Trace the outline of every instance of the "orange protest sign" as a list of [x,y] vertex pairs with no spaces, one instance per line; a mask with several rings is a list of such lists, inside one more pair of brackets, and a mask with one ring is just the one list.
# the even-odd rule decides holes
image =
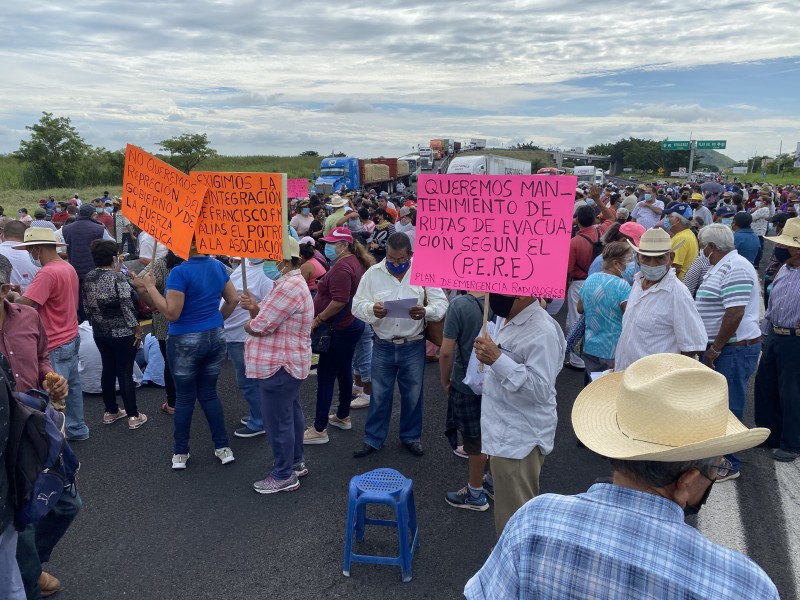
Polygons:
[[194,172],[190,175],[207,188],[197,227],[197,248],[199,253],[283,260],[284,232],[286,228],[286,216],[287,180],[285,174],[269,173]]
[[151,235],[179,256],[187,258],[206,190],[205,186],[194,179],[137,147],[128,144],[126,148],[121,211],[133,224]]

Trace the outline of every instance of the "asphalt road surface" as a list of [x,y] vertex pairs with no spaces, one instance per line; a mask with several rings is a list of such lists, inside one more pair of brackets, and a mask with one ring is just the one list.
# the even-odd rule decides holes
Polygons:
[[[252,483],[266,475],[272,458],[265,435],[244,440],[231,435],[246,410],[228,363],[218,384],[236,462],[223,466],[216,458],[202,411],[196,410],[192,429],[191,458],[185,471],[171,470],[172,418],[159,410],[164,391],[152,386],[138,390],[139,407],[150,419],[140,430],[129,431],[123,422],[102,426],[102,402],[99,395],[85,395],[85,409],[92,439],[73,444],[82,462],[79,481],[84,508],[44,568],[62,580],[61,600],[114,599],[362,598],[387,600],[396,598],[435,599],[461,598],[463,586],[485,560],[496,541],[491,510],[482,513],[452,508],[444,502],[444,493],[465,486],[467,461],[453,455],[443,435],[446,403],[438,382],[438,364],[428,364],[425,376],[425,422],[422,440],[427,454],[417,459],[399,445],[396,409],[386,447],[368,458],[353,459],[351,452],[361,444],[366,410],[354,410],[352,431],[329,430],[330,444],[306,447],[306,459],[310,472],[296,492],[264,496],[253,492]],[[800,465],[775,463],[764,449],[744,452],[741,478],[717,485],[695,523],[703,533],[722,544],[745,552],[771,575],[784,599],[797,598],[800,587]],[[401,584],[399,567],[353,564],[350,579],[341,575],[349,478],[377,467],[393,467],[414,481],[421,545],[413,561],[413,582]],[[564,368],[557,382],[559,421],[554,452],[545,461],[541,482],[542,493],[578,494],[609,471],[604,460],[577,445],[569,420],[572,403],[582,385],[583,374]],[[368,527],[363,548],[395,555],[397,551],[396,534],[390,528]],[[302,404],[309,424],[313,413],[317,378],[312,375],[302,386]]]

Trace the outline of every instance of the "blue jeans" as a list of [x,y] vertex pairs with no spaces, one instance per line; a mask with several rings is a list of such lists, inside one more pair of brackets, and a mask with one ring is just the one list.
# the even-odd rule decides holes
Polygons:
[[262,414],[273,454],[273,467],[270,475],[277,480],[285,480],[292,475],[293,465],[304,460],[303,437],[305,426],[300,400],[300,387],[303,381],[292,376],[282,368],[270,377],[258,380]]
[[355,318],[350,326],[342,330],[335,330],[331,338],[331,346],[329,351],[319,355],[319,361],[317,367],[317,378],[318,382],[314,426],[317,431],[321,432],[327,428],[329,412],[332,402],[334,390],[334,383],[338,380],[339,398],[339,404],[336,414],[338,418],[343,419],[349,416],[353,381],[352,364],[354,351],[362,335],[365,323]]
[[67,439],[85,439],[89,437],[89,429],[84,420],[83,396],[80,378],[78,370],[78,361],[80,342],[80,337],[76,335],[74,339],[50,351],[49,356],[54,371],[66,379],[69,387],[65,410],[65,426]]
[[190,430],[195,401],[199,402],[208,422],[215,448],[218,449],[230,446],[225,429],[223,408],[216,390],[217,381],[226,355],[226,345],[222,326],[207,331],[177,335],[169,335],[167,342],[168,359],[176,387],[176,401],[174,417],[174,454],[185,454],[189,452],[189,444]]
[[353,372],[360,377],[362,382],[367,383],[371,381],[371,369],[373,338],[373,332],[370,325],[366,324],[359,340],[356,345],[353,360]]
[[423,411],[423,384],[425,361],[425,339],[399,344],[383,341],[376,337],[373,344],[372,365],[372,391],[365,429],[365,443],[379,450],[385,442],[388,432],[392,411],[395,381],[399,388],[401,400],[401,409],[399,431],[401,442],[408,443],[419,441],[422,429]]
[[12,523],[4,531],[0,531],[0,598],[11,600],[26,600],[26,595],[16,558],[17,543],[18,535]]
[[244,342],[227,342],[227,353],[234,367],[238,384],[241,392],[249,408],[249,414],[246,426],[253,431],[260,431],[264,429],[261,411],[258,381],[258,379],[245,377]]
[[[748,381],[755,372],[762,345],[760,342],[749,346],[724,346],[721,353],[714,361],[715,370],[726,377],[728,385],[729,409],[739,420],[743,420]],[[739,471],[741,462],[735,455],[731,454],[725,457],[732,463],[734,470]]]

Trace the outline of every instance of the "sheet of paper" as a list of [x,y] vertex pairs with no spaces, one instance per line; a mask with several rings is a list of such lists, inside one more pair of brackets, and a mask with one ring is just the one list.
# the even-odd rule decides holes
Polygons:
[[600,372],[590,372],[590,376],[592,382],[606,375],[614,372],[612,368],[608,370]]
[[409,310],[418,304],[418,298],[408,298],[406,299],[402,299],[384,302],[384,308],[388,311],[387,318],[401,318],[410,319]]

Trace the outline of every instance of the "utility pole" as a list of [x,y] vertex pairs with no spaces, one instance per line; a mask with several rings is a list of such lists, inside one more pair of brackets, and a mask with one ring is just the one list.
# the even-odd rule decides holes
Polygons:
[[782,139],[780,142],[779,151],[777,159],[778,163],[777,168],[777,175],[780,175],[780,171],[782,163]]
[[693,167],[695,155],[696,141],[690,139],[690,154],[688,172],[688,177],[692,177],[691,176],[693,172]]

